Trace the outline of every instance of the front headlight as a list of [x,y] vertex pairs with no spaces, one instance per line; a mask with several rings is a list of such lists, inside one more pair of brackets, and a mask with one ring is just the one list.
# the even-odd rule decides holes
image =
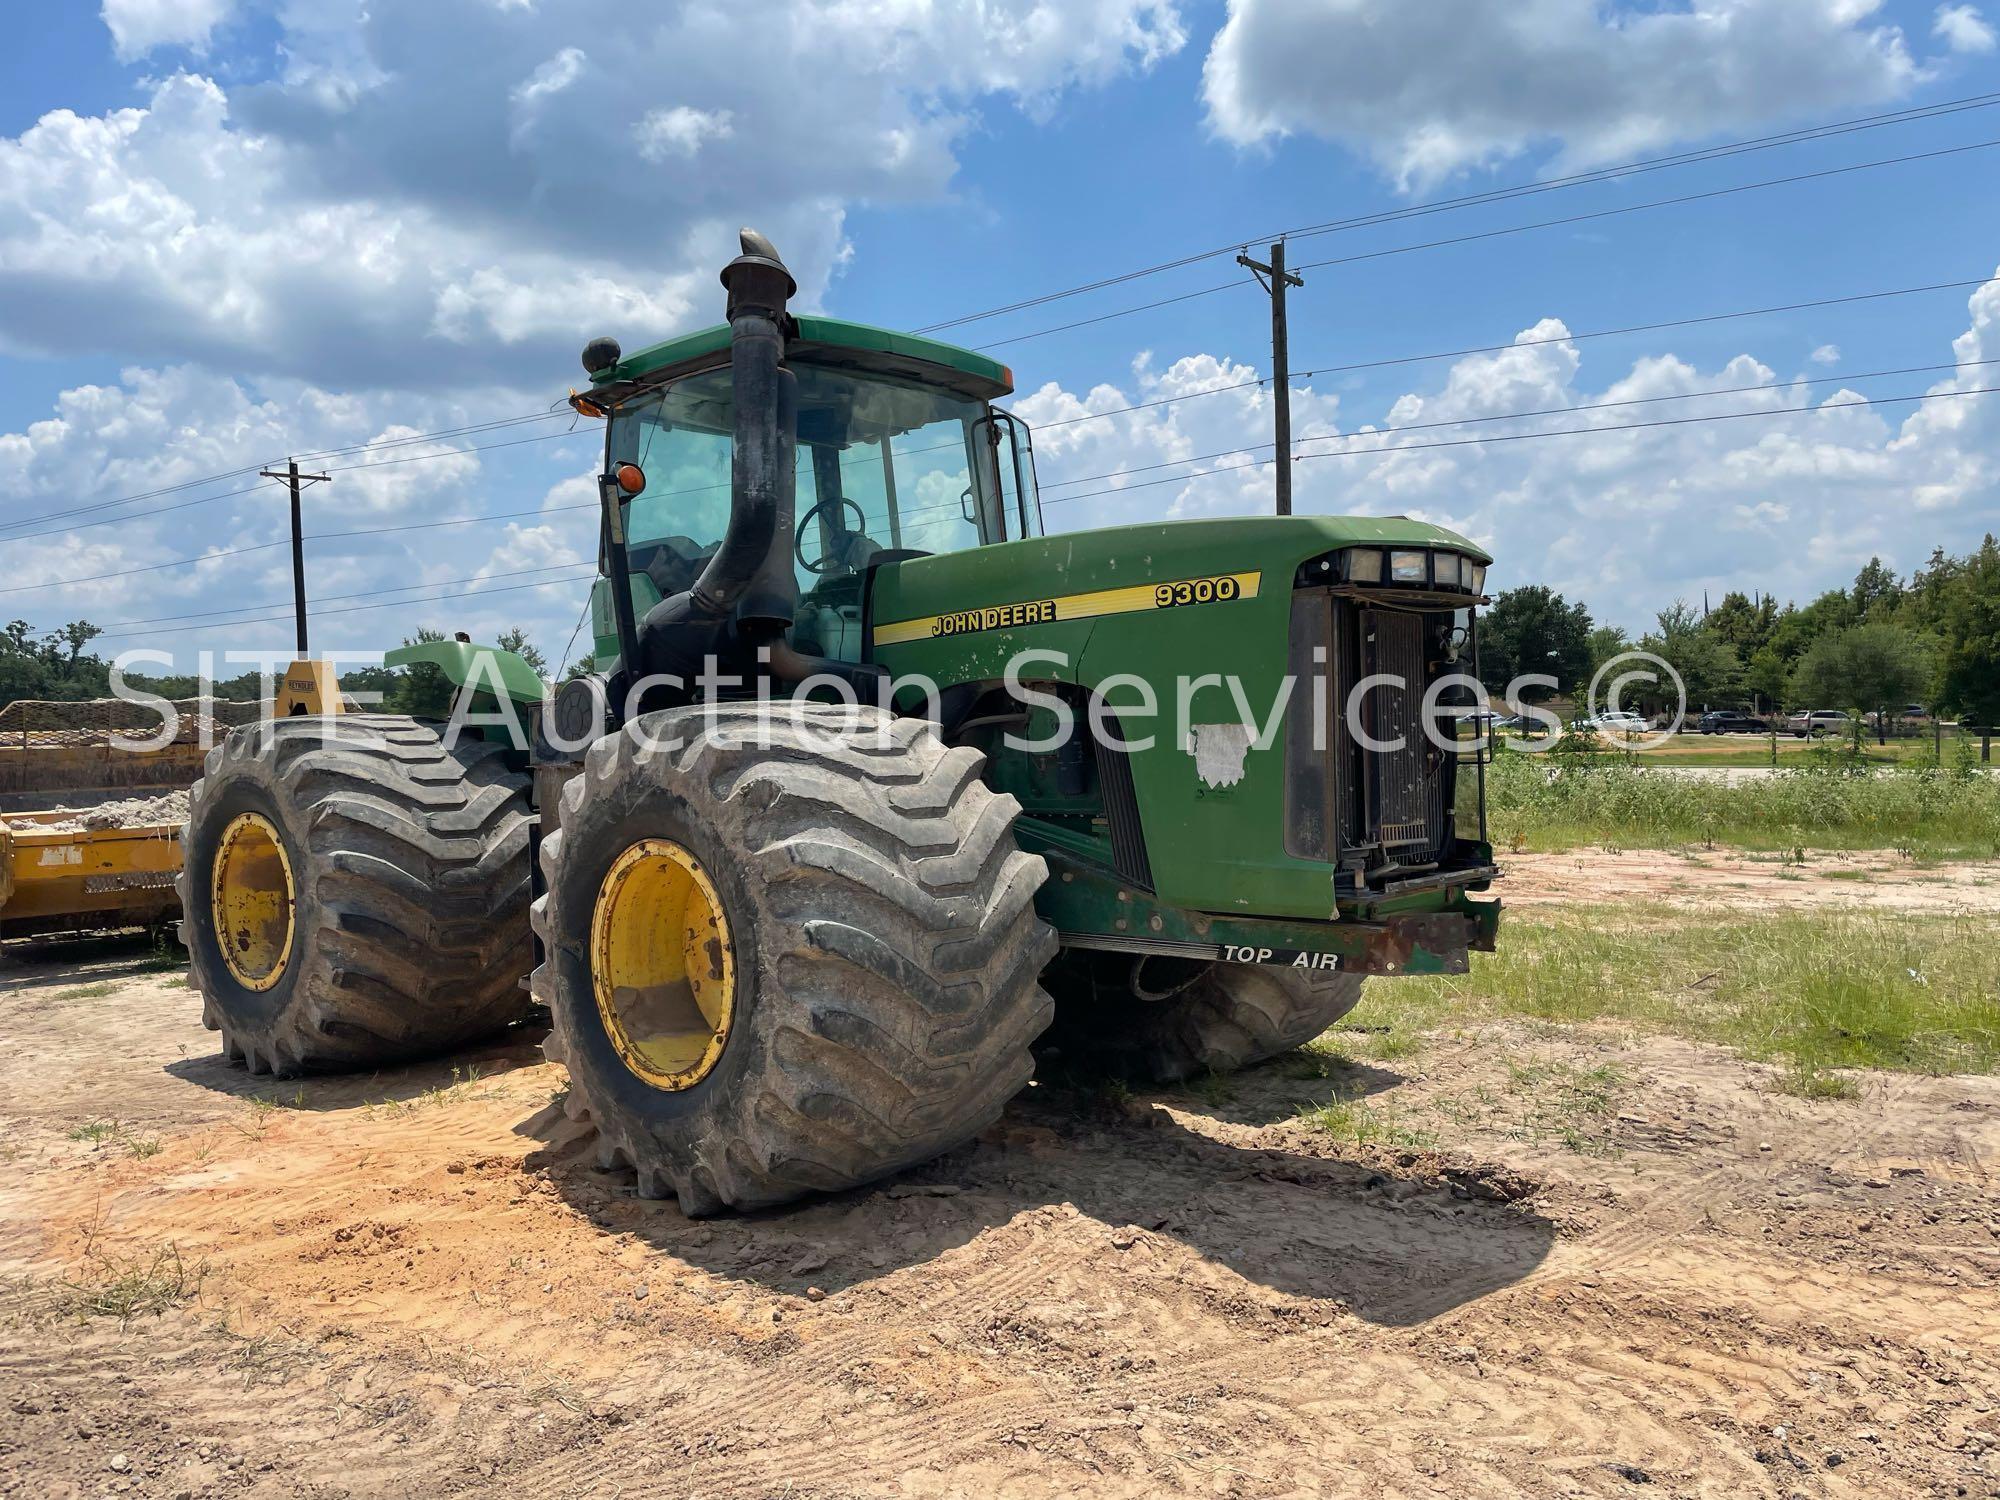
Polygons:
[[1474,564],[1467,560],[1464,570],[1465,585],[1473,595],[1482,595],[1487,569],[1485,565]]
[[1440,588],[1457,588],[1460,583],[1460,572],[1461,560],[1456,554],[1436,553],[1433,560],[1433,585]]
[[1389,555],[1390,578],[1393,582],[1402,583],[1425,584],[1428,580],[1428,554],[1422,551],[1391,551]]
[[1347,554],[1347,582],[1361,584],[1379,584],[1382,579],[1382,552],[1374,549],[1352,549]]

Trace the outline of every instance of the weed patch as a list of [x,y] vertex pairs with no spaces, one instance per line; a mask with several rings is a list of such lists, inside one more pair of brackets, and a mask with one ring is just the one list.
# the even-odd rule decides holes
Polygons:
[[1408,1125],[1391,1109],[1376,1110],[1366,1100],[1338,1100],[1304,1110],[1299,1117],[1302,1122],[1344,1143],[1387,1145],[1420,1149],[1433,1145],[1435,1138],[1432,1133]]
[[1370,981],[1360,1015],[1370,1018],[1377,1003],[1392,1012],[1528,1018],[1567,1023],[1619,1018],[1650,1029],[1728,1044],[1749,1057],[1785,1063],[1798,1089],[1839,1089],[1840,1080],[1819,1081],[1833,1068],[1868,1067],[1933,1073],[1993,1071],[2000,1063],[2000,955],[1985,917],[1872,912],[1712,914],[1653,907],[1581,908],[1550,915],[1513,916],[1496,954],[1475,956],[1466,976]]
[[122,1323],[142,1314],[159,1314],[197,1297],[208,1274],[206,1262],[188,1263],[171,1241],[157,1248],[148,1258],[128,1260],[94,1253],[87,1259],[83,1276],[61,1283],[67,1309],[77,1315],[116,1318]]
[[53,998],[59,1001],[69,1001],[101,999],[117,993],[120,988],[119,983],[112,981],[99,981],[58,991]]
[[1634,756],[1613,752],[1538,756],[1504,753],[1487,770],[1488,821],[1496,844],[1512,848],[1732,846],[1771,850],[1894,848],[1911,858],[2000,856],[2000,778],[1920,759],[1876,768],[1836,748],[1814,750],[1764,777],[1730,782],[1649,767]]

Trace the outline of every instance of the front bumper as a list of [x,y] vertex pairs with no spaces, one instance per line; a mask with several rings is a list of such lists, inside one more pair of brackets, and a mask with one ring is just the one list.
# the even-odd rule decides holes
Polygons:
[[1323,921],[1192,912],[1160,904],[1150,893],[1121,881],[1111,872],[1052,847],[1043,850],[1051,875],[1036,903],[1043,917],[1057,928],[1066,947],[1375,975],[1467,973],[1470,952],[1494,950],[1501,903],[1474,897],[1460,885],[1412,897],[1410,906],[1392,911],[1364,908],[1359,916]]

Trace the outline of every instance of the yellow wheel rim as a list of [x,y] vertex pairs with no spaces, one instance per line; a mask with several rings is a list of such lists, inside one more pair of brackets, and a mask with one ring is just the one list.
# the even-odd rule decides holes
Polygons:
[[256,991],[269,990],[282,979],[291,953],[294,925],[295,887],[287,855],[274,824],[258,813],[239,814],[224,829],[213,866],[211,895],[214,930],[226,965],[239,984]]
[[733,949],[728,922],[716,887],[692,853],[666,839],[645,839],[627,848],[608,870],[600,886],[592,916],[591,952],[594,995],[607,1034],[629,1070],[652,1086],[674,1092],[692,1087],[712,1070],[726,1042],[732,1017],[735,983]]

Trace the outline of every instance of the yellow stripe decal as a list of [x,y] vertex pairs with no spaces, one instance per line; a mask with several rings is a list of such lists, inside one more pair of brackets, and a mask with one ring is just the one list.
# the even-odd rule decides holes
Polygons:
[[1137,585],[987,607],[877,625],[872,636],[876,645],[893,645],[918,640],[1131,612],[1253,599],[1258,595],[1261,572],[1253,571]]

